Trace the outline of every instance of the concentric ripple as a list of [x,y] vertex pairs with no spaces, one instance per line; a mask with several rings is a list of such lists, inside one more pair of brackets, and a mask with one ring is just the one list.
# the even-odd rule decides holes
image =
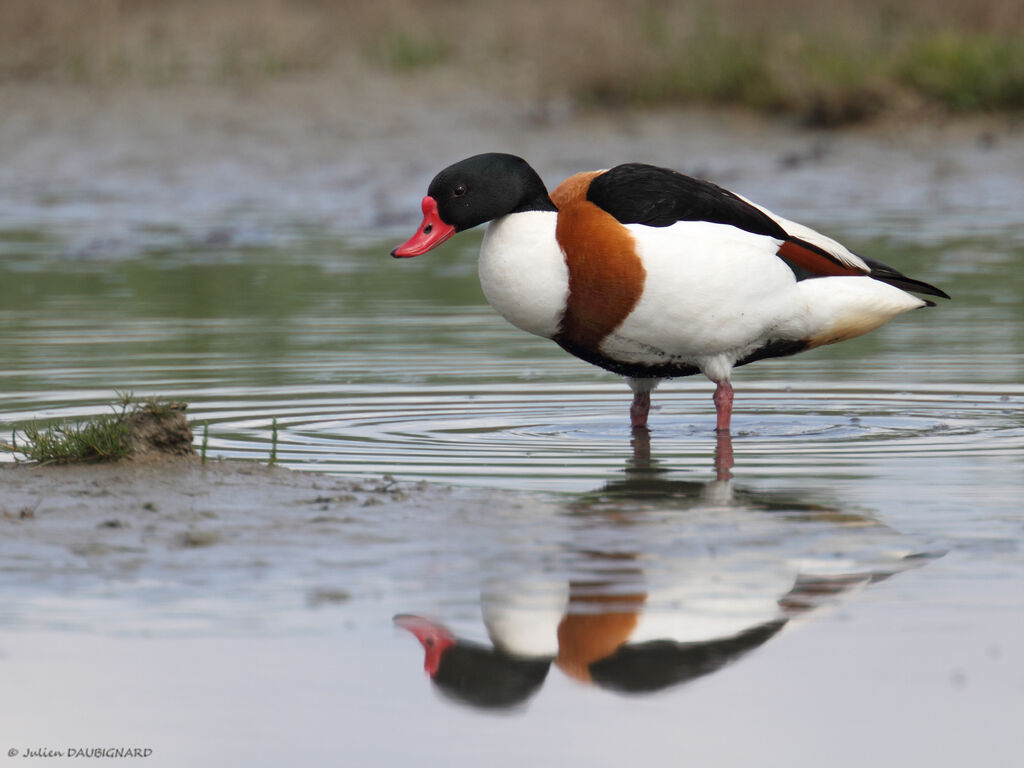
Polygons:
[[[508,385],[490,387],[485,394],[444,386],[393,389],[387,393],[345,390],[333,393],[279,392],[271,406],[255,392],[234,392],[235,402],[196,403],[193,418],[210,424],[207,451],[214,456],[267,460],[274,449],[277,462],[293,468],[345,474],[395,474],[407,478],[504,487],[562,490],[583,489],[621,469],[634,455],[627,421],[628,390],[620,386],[577,384],[569,387]],[[939,389],[897,393],[881,388],[814,388],[797,396],[779,387],[761,384],[745,388],[738,397],[733,436],[737,465],[747,472],[785,474],[799,457],[812,457],[817,470],[847,471],[892,457],[1008,456],[1024,448],[1024,427],[1006,416],[1020,410],[1024,392],[950,392]],[[704,388],[676,385],[659,395],[651,420],[651,441],[658,460],[674,469],[707,470],[715,447],[713,407]]]

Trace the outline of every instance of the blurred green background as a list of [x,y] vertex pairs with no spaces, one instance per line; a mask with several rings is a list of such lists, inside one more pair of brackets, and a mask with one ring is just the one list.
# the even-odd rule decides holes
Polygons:
[[460,88],[489,83],[518,95],[593,106],[725,104],[790,115],[809,125],[842,125],[897,111],[968,112],[1024,108],[1024,5],[1018,0],[697,0],[561,0],[479,1],[425,0],[47,0],[1,0],[0,11],[0,80],[7,82],[58,82],[109,86],[128,82],[154,86],[195,82],[244,84],[316,75],[357,79],[367,71],[410,79],[427,72],[452,75]]

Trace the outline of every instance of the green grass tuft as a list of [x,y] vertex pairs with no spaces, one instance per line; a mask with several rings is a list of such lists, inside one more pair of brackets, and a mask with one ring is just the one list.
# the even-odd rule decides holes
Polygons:
[[[135,406],[147,411],[158,419],[163,420],[169,418],[175,414],[180,404],[174,401],[161,401],[156,396],[152,396],[146,399],[144,403],[138,404]],[[131,403],[131,396],[129,393],[127,402],[123,402],[123,406],[126,407]]]
[[44,463],[71,463],[101,461],[116,461],[124,458],[132,451],[130,419],[135,412],[146,411],[162,420],[173,413],[173,405],[153,397],[141,403],[134,400],[132,393],[118,392],[112,406],[112,413],[100,415],[81,422],[64,422],[44,426],[34,421],[22,429],[20,435],[14,431],[10,444],[0,443],[0,449],[33,462]]
[[130,450],[128,425],[124,417],[115,414],[101,416],[80,424],[59,424],[44,428],[34,422],[23,429],[21,445],[16,449],[29,460],[42,463],[63,463],[93,461],[114,461],[124,458]]

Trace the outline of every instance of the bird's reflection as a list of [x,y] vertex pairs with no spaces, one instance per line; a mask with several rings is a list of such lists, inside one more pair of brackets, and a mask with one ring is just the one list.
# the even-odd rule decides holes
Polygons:
[[604,689],[637,694],[662,690],[712,673],[745,656],[775,636],[793,620],[851,590],[921,564],[934,555],[913,546],[908,538],[868,517],[784,494],[737,487],[732,483],[733,451],[729,435],[716,436],[713,481],[677,480],[652,457],[650,434],[641,428],[632,433],[633,454],[622,478],[572,500],[565,508],[566,537],[554,561],[523,569],[521,557],[508,557],[517,568],[482,574],[481,609],[489,644],[458,637],[441,622],[411,613],[395,616],[395,623],[415,636],[424,647],[426,672],[438,690],[455,700],[478,708],[503,709],[522,704],[542,687],[552,666],[570,678]]

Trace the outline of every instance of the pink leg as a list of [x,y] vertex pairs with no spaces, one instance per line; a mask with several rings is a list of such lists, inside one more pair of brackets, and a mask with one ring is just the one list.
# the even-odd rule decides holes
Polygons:
[[630,410],[631,424],[634,429],[639,428],[646,428],[650,407],[650,391],[638,391],[634,393],[634,398]]
[[733,399],[733,389],[727,380],[718,382],[713,398],[716,407],[717,417],[717,422],[716,431],[719,433],[729,433]]
[[717,479],[721,481],[728,480],[732,478],[731,470],[734,465],[733,451],[731,437],[728,432],[719,432],[716,439],[716,447],[714,457],[714,465]]

